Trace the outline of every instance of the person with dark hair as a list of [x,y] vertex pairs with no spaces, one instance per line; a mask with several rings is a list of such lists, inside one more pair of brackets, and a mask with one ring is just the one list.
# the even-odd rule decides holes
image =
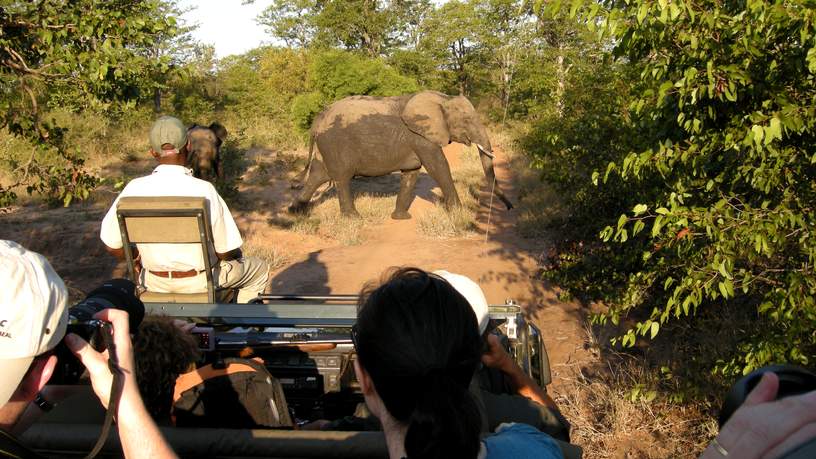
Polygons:
[[442,278],[416,268],[402,268],[393,273],[378,288],[363,288],[359,301],[357,321],[351,331],[358,358],[354,361],[355,371],[368,408],[382,422],[390,458],[447,458],[452,457],[497,459],[507,457],[562,458],[561,451],[552,438],[530,426],[519,424],[504,424],[493,434],[480,441],[481,413],[468,387],[481,359],[481,339],[475,315],[467,300]]
[[184,328],[188,323],[181,321],[175,321],[170,317],[158,315],[146,315],[140,326],[134,341],[134,350],[136,358],[136,374],[143,400],[149,412],[156,422],[167,425],[171,424],[171,411],[176,380],[179,376],[195,369],[195,364],[200,355],[197,344],[189,332],[189,327]]

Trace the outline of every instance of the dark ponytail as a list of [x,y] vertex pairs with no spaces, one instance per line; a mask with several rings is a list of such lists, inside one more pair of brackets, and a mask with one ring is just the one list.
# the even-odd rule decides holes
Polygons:
[[448,377],[430,377],[428,386],[417,400],[417,404],[408,422],[408,428],[405,440],[405,447],[408,458],[451,458],[456,457],[475,458],[479,450],[480,414],[477,405],[468,390]]
[[474,458],[478,455],[481,421],[479,409],[468,388],[480,358],[480,339],[475,314],[465,299],[443,279],[415,268],[405,268],[395,272],[379,287],[371,291],[364,290],[361,296],[357,325],[357,351],[360,362],[370,375],[380,397],[391,416],[408,426],[404,446],[409,459],[462,457]]

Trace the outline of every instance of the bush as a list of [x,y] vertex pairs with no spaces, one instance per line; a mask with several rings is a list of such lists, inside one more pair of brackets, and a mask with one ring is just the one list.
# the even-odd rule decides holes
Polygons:
[[355,95],[389,96],[404,94],[417,91],[419,87],[414,79],[403,75],[379,58],[371,58],[345,51],[330,50],[318,52],[310,66],[308,76],[308,84],[309,92],[299,95],[292,103],[292,118],[296,126],[305,131],[310,127],[315,115],[331,103],[348,96]]
[[[629,141],[622,145],[630,150],[622,155],[620,148],[590,179],[599,186],[585,201],[598,209],[623,210],[614,222],[604,211],[596,225],[605,243],[573,265],[583,274],[594,268],[615,294],[608,311],[596,317],[596,321],[617,323],[632,313],[638,319],[618,340],[629,347],[641,336],[655,337],[667,323],[728,303],[751,309],[766,331],[760,335],[746,335],[731,357],[720,362],[716,369],[726,374],[744,373],[773,361],[810,365],[816,355],[816,277],[812,268],[816,250],[813,178],[816,174],[813,137],[816,132],[816,116],[811,102],[816,95],[815,11],[798,2],[696,3],[636,0],[602,13],[602,22],[589,18],[591,24],[604,23],[613,34],[614,55],[631,67],[640,67],[640,83],[624,113],[631,113]],[[590,126],[587,136],[618,126],[609,120]],[[582,158],[579,141],[576,155],[565,149],[567,159]],[[595,3],[589,13],[599,11]]]

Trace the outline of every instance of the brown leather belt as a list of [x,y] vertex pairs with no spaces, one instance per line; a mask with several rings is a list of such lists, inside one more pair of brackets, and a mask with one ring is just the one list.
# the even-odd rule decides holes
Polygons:
[[188,271],[154,271],[150,270],[149,272],[154,275],[159,277],[166,278],[186,278],[193,277],[199,274],[199,271],[192,269]]

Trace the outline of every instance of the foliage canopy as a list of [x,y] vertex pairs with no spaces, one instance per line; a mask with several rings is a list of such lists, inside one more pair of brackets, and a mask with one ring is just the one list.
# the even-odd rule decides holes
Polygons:
[[[66,2],[6,2],[0,10],[0,125],[14,135],[30,140],[35,147],[23,160],[11,157],[9,168],[17,172],[20,181],[0,188],[0,205],[8,205],[16,196],[15,190],[25,185],[29,192],[38,191],[67,204],[76,196],[84,199],[98,180],[84,171],[79,153],[62,142],[62,130],[53,120],[46,118],[43,108],[48,102],[70,100],[74,108],[137,100],[144,92],[150,92],[157,83],[151,76],[163,73],[169,66],[169,56],[157,58],[147,52],[159,38],[175,34],[179,27],[174,16],[168,13],[167,6],[173,4],[156,0],[100,2],[91,0],[78,0]],[[63,158],[61,162],[52,161],[54,157]]]

